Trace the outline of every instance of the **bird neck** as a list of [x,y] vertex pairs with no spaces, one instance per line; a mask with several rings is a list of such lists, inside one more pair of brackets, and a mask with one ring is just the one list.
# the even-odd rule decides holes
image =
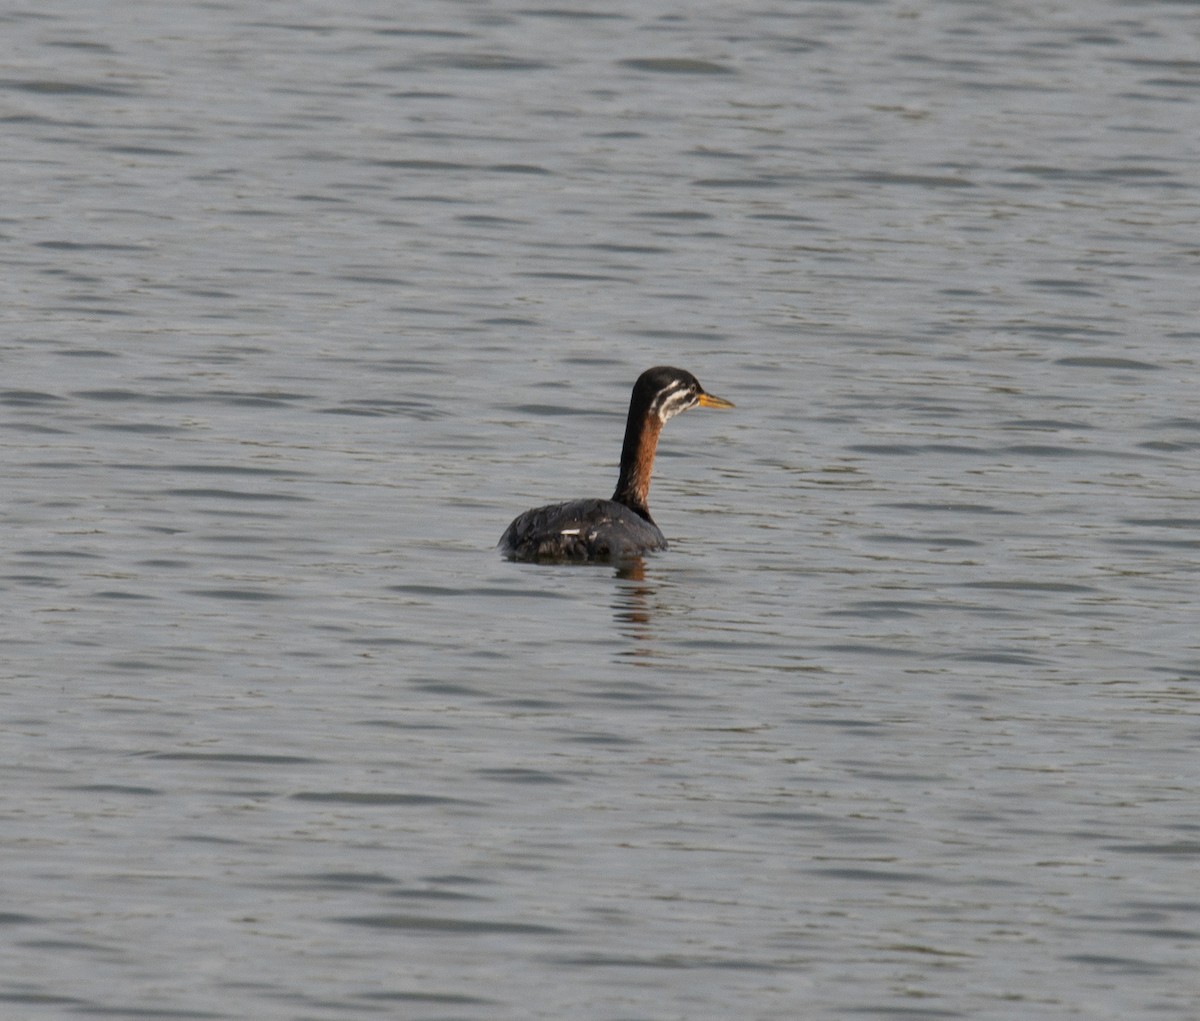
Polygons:
[[653,523],[648,508],[648,496],[657,444],[663,423],[657,414],[640,412],[631,407],[627,424],[622,451],[619,480],[612,500],[624,505],[649,522]]

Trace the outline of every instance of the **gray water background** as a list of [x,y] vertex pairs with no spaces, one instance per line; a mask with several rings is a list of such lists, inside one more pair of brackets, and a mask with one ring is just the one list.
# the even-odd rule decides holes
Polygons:
[[[1200,14],[1188,3],[619,3],[550,8],[504,3],[44,2],[0,14],[1,288],[0,1016],[248,1019],[1200,1018],[1197,365],[1200,246]],[[508,565],[492,549],[508,519],[532,504],[611,491],[630,383],[655,363],[682,364],[738,409],[684,415],[666,428],[650,503],[673,548],[626,571]]]

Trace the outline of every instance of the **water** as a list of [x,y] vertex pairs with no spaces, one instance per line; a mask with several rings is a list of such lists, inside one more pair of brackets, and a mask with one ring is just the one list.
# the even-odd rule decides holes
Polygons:
[[[4,15],[0,456],[3,460],[3,1015],[15,1017],[360,1018],[1193,1018],[1197,999],[1197,717],[1196,302],[1200,67],[1191,5],[782,4],[534,8],[502,4],[160,5],[47,3]],[[651,503],[673,549],[625,571],[508,565],[491,548],[511,517],[534,503],[611,491],[629,387],[642,368],[684,365],[737,410],[688,413],[666,427]]]

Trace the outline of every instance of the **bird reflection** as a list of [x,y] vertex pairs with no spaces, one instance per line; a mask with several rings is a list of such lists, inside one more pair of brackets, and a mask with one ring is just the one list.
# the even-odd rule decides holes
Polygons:
[[640,556],[623,560],[614,570],[614,577],[619,583],[614,591],[613,613],[618,629],[622,635],[633,640],[635,644],[626,654],[637,662],[647,660],[655,656],[658,651],[654,643],[656,632],[653,626],[654,616],[654,598],[658,590],[653,574],[647,579],[645,560]]

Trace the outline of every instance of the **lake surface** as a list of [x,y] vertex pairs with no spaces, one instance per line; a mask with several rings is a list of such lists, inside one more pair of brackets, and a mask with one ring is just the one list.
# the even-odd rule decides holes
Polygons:
[[[483,4],[43,2],[4,14],[1,365],[0,763],[3,767],[0,1013],[13,1018],[415,1019],[1192,1018],[1200,1001],[1200,609],[1198,348],[1200,332],[1200,75],[1194,4],[1075,3]],[[531,505],[612,491],[630,385],[644,367],[683,365],[737,410],[689,412],[665,428],[650,505],[673,548],[622,569],[510,565],[493,548],[509,519]]]

